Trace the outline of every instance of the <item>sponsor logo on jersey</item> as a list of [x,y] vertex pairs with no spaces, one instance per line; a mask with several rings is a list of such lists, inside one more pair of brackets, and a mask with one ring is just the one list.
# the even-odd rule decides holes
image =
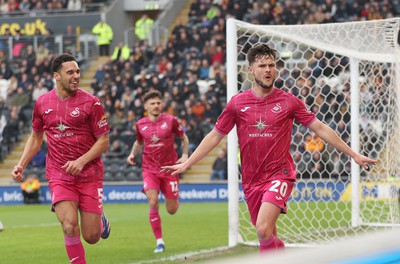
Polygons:
[[[265,124],[265,122],[260,118],[256,123],[255,125],[250,125],[256,128],[256,130],[263,131],[265,127],[270,126],[270,125]],[[251,137],[272,137],[272,134],[270,133],[249,133],[248,136]]]
[[54,110],[50,108],[50,109],[45,110],[44,113],[47,114],[48,114],[52,111]]
[[58,130],[61,132],[64,132],[65,130],[70,128],[70,127],[62,123],[61,119],[60,122],[56,128]]
[[151,139],[152,142],[154,142],[148,145],[150,147],[160,147],[164,146],[164,143],[163,142],[159,142],[160,140],[160,138],[155,135],[153,135]]
[[243,112],[247,111],[250,107],[247,106],[242,109],[239,111]]
[[159,141],[159,138],[155,135],[153,135],[151,141],[153,141],[155,143]]
[[98,127],[101,128],[107,125],[108,124],[107,120],[106,115],[103,115],[99,121],[97,123]]
[[258,121],[257,120],[255,125],[251,125],[257,128],[256,129],[261,131],[264,130],[265,126],[266,127],[270,125],[265,124],[263,120],[261,118],[260,116],[260,118]]
[[[63,132],[70,128],[72,128],[66,125],[60,120],[60,122],[56,127],[52,127],[51,129],[55,129],[61,132]],[[72,132],[68,132],[70,133],[54,134],[55,139],[56,138],[60,138],[73,136],[75,134]]]

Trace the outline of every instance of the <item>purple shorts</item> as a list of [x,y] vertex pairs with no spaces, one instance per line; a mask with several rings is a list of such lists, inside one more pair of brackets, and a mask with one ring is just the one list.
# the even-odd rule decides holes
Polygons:
[[178,199],[179,197],[179,175],[173,175],[157,172],[159,173],[146,172],[142,172],[144,185],[143,186],[143,192],[145,192],[150,189],[154,189],[158,191],[159,192],[161,191],[165,198],[172,199]]
[[84,212],[99,214],[103,213],[102,201],[103,199],[103,184],[101,180],[97,181],[85,182],[72,182],[52,180],[48,185],[51,192],[52,206],[52,211],[54,211],[54,207],[56,203],[63,201],[74,201],[78,202],[79,209]]
[[262,202],[268,202],[274,204],[281,209],[281,213],[286,214],[287,209],[286,206],[288,200],[290,196],[295,183],[295,180],[274,180],[246,189],[244,192],[246,199],[246,201],[253,225],[255,225]]

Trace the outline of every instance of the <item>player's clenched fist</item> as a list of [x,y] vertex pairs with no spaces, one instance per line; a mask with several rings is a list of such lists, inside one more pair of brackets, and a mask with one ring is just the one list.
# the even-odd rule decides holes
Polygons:
[[23,170],[22,166],[18,165],[16,165],[13,169],[11,173],[13,180],[17,182],[22,182],[23,178],[23,173],[22,175]]

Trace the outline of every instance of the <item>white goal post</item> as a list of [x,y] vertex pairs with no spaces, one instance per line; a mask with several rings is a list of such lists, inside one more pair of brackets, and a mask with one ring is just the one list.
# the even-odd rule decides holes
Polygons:
[[[250,88],[252,84],[251,76],[247,75],[247,66],[246,55],[249,48],[259,43],[267,43],[278,51],[277,65],[278,74],[275,86],[290,92],[302,99],[318,117],[322,121],[330,126],[356,151],[379,160],[378,164],[368,171],[358,166],[355,162],[326,144],[322,143],[307,129],[295,122],[293,130],[293,143],[290,148],[298,171],[297,181],[288,204],[288,214],[280,217],[278,221],[278,235],[288,245],[316,245],[347,237],[355,233],[400,227],[399,191],[400,187],[400,57],[399,34],[400,17],[385,20],[309,25],[289,25],[279,26],[255,25],[232,19],[227,20],[227,101],[236,93]],[[228,136],[229,239],[229,246],[234,246],[238,243],[258,244],[254,228],[251,224],[241,189],[237,137],[235,128]]]

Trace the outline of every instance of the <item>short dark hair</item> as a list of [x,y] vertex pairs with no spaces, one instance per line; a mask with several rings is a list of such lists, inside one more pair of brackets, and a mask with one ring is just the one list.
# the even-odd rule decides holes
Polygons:
[[149,99],[158,98],[162,100],[162,95],[160,91],[156,90],[151,90],[144,94],[143,100],[145,104]]
[[62,66],[62,64],[66,62],[73,61],[77,62],[75,58],[72,55],[68,54],[62,54],[60,55],[55,57],[52,62],[51,67],[52,72],[58,72]]
[[262,43],[263,44],[258,44],[249,49],[248,53],[247,54],[247,59],[249,63],[249,65],[251,65],[258,59],[264,56],[270,56],[276,59],[277,53],[277,51],[266,44]]

